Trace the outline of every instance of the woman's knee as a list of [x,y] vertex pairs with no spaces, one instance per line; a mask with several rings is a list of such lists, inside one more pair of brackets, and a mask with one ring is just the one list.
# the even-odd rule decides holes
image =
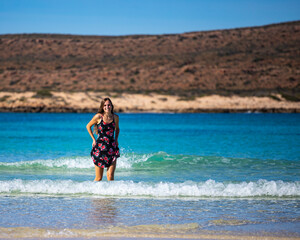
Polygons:
[[95,177],[94,181],[101,181],[102,179],[102,177]]
[[108,172],[107,173],[107,180],[110,181],[114,180],[114,173]]

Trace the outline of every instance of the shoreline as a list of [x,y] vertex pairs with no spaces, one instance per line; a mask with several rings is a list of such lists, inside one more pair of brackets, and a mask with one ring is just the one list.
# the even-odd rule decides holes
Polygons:
[[[170,229],[179,226],[173,225],[166,225],[167,229],[157,229],[160,225],[139,225],[141,226],[121,227],[113,227],[107,230],[101,229],[64,229],[46,228],[24,227],[10,227],[6,228],[4,227],[0,228],[0,237],[10,239],[10,238],[27,239],[36,238],[45,239],[54,238],[58,239],[79,238],[93,238],[102,239],[113,238],[122,240],[131,239],[147,239],[151,238],[168,239],[226,239],[230,240],[239,239],[253,239],[276,240],[300,240],[299,236],[293,234],[290,236],[274,234],[268,232],[256,233],[249,233],[234,231],[226,231],[204,230],[197,232],[191,230],[186,232],[179,229]],[[187,224],[191,226],[195,224]]]
[[300,113],[300,102],[296,102],[288,101],[279,94],[274,94],[269,97],[266,96],[262,97],[253,96],[249,97],[243,97],[235,95],[231,96],[226,96],[214,95],[191,98],[184,98],[173,95],[167,95],[152,93],[145,95],[141,94],[119,93],[112,93],[108,94],[103,92],[51,92],[49,96],[39,96],[34,92],[0,92],[0,112],[38,112],[61,113],[93,113],[97,112],[101,99],[107,96],[111,98],[115,107],[115,112],[134,113],[248,113],[256,112],[267,113]]

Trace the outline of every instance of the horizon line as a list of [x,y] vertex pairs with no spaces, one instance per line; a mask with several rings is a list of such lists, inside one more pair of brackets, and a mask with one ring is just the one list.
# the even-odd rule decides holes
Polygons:
[[146,36],[162,36],[177,35],[194,33],[205,32],[223,31],[230,30],[244,29],[255,28],[269,27],[279,25],[291,24],[295,23],[300,22],[300,18],[299,20],[286,21],[282,22],[276,22],[267,24],[250,26],[239,27],[227,28],[219,29],[203,30],[199,30],[177,33],[171,33],[151,34],[140,34],[138,33],[134,34],[114,35],[106,35],[86,34],[65,33],[41,33],[43,32],[37,33],[36,32],[30,33],[1,33],[0,36],[17,35],[46,35],[67,36],[71,36],[92,37],[121,37]]

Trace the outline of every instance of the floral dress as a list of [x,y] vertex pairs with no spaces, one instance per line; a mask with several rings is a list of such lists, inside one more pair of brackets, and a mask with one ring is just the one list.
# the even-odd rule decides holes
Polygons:
[[96,145],[92,148],[91,153],[91,157],[95,165],[102,168],[108,167],[112,165],[116,160],[120,156],[119,149],[116,144],[114,136],[115,127],[115,123],[113,119],[113,121],[109,123],[105,123],[102,118],[100,123],[97,125],[98,133],[98,137],[96,141]]

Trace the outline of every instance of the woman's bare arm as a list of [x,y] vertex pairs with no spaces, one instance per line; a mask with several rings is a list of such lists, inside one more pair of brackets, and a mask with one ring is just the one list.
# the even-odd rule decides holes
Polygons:
[[93,133],[91,129],[92,126],[98,123],[100,118],[101,118],[101,115],[100,114],[96,114],[92,119],[86,126],[88,132],[93,140],[93,147],[96,143],[96,141]]
[[115,140],[117,143],[118,145],[118,138],[120,130],[119,125],[119,118],[116,114],[115,117]]

